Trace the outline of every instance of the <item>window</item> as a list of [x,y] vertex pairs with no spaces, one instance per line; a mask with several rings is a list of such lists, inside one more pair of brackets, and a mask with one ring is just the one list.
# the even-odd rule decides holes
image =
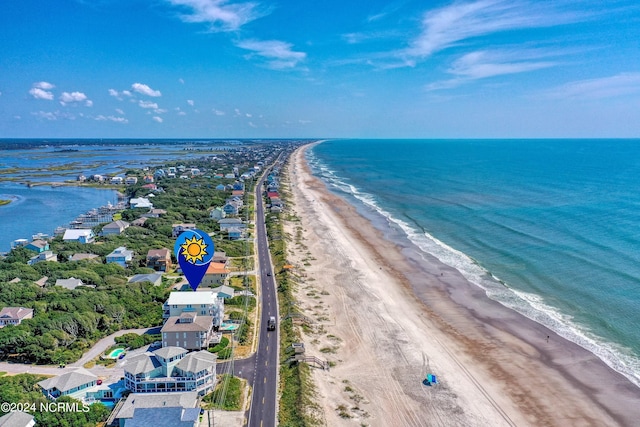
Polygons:
[[183,338],[185,338],[186,340],[187,336],[187,332],[183,332]]

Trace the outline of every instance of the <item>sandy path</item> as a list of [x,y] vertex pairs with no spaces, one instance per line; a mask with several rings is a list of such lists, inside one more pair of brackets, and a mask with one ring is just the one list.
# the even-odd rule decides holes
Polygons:
[[[296,296],[303,311],[315,321],[312,329],[304,338],[307,353],[336,363],[329,371],[313,370],[325,425],[423,426],[630,425],[640,417],[640,400],[640,391],[584,350],[555,336],[542,327],[487,299],[479,289],[470,284],[456,271],[429,257],[416,261],[408,259],[401,248],[390,243],[349,205],[327,192],[323,184],[308,174],[302,149],[294,154],[288,171],[295,203],[292,213],[302,221],[286,223],[286,229],[292,239],[289,243],[290,260],[303,277]],[[426,387],[422,382],[427,372],[437,374],[441,384]],[[605,383],[592,386],[585,372],[591,372]],[[549,344],[544,338],[552,334]]]

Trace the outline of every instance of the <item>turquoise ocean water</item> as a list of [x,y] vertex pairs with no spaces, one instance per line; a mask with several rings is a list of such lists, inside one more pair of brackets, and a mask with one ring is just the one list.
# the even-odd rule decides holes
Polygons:
[[640,387],[640,140],[330,140],[315,146],[306,154],[312,169],[331,189],[354,204],[379,227],[394,228],[403,239],[408,239],[421,251],[427,252],[459,270],[472,282],[485,289],[490,297],[549,327],[562,336],[586,348]]

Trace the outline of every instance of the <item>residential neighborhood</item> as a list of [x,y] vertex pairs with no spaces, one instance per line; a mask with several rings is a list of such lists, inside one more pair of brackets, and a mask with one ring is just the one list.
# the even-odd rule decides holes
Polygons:
[[[78,182],[120,186],[124,188],[118,201],[80,215],[66,226],[57,228],[52,236],[41,234],[12,242],[13,252],[6,259],[18,254],[34,272],[24,275],[17,270],[5,269],[11,280],[0,287],[13,286],[21,292],[34,289],[66,302],[44,305],[32,300],[27,306],[8,305],[9,300],[0,300],[0,360],[57,367],[60,373],[34,382],[46,400],[75,399],[83,405],[104,404],[109,410],[108,425],[135,426],[142,420],[174,420],[172,425],[196,426],[203,420],[202,399],[211,394],[225,373],[217,371],[217,365],[231,358],[250,355],[259,330],[256,296],[259,284],[254,261],[253,223],[247,211],[255,202],[246,190],[247,184],[262,168],[256,162],[246,170],[234,165],[228,172],[213,174],[205,167],[171,166],[120,177],[104,175],[79,176]],[[215,243],[215,250],[195,293],[184,277],[171,248],[180,233],[196,229],[207,230]],[[44,316],[57,316],[59,325],[30,335],[43,334],[44,339],[38,347],[23,347],[15,340],[8,346],[6,328],[26,327],[29,332],[39,322],[54,320]],[[170,198],[174,187],[199,192],[210,201],[205,204],[192,199],[191,215],[177,214],[182,208]],[[96,343],[96,339],[124,329],[150,330],[147,334],[127,333],[80,364],[73,363]],[[227,182],[211,186],[206,184],[211,179]],[[37,418],[24,417],[26,426]]]

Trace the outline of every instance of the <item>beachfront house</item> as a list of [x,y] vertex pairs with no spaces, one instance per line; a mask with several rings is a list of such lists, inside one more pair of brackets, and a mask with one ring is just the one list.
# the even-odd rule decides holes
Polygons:
[[106,256],[106,263],[115,263],[125,268],[127,267],[127,263],[131,261],[133,257],[133,251],[125,249],[127,248],[123,246],[117,248],[112,252]]
[[122,220],[117,220],[108,224],[103,227],[101,232],[102,236],[119,235],[123,233],[131,224],[127,222]]
[[171,292],[169,297],[163,306],[163,319],[167,319],[171,317],[179,316],[183,313],[196,313],[202,316],[213,316],[214,331],[221,325],[224,314],[224,300],[214,292],[208,290],[195,292],[187,291],[177,291]]
[[137,393],[182,392],[196,392],[200,397],[212,391],[216,383],[216,362],[217,356],[205,350],[189,353],[185,348],[168,346],[157,350],[130,357],[123,366],[125,382],[125,387],[132,392]]
[[213,317],[205,315],[198,315],[197,312],[184,312],[178,316],[170,316],[165,322],[161,330],[162,342],[163,347],[177,346],[190,350],[194,350],[207,349],[213,337]]
[[24,320],[33,318],[33,309],[29,308],[21,307],[4,307],[0,312],[0,328],[9,325],[18,325]]
[[94,374],[83,368],[77,368],[76,370],[51,378],[41,381],[37,383],[46,397],[52,401],[62,396],[69,396],[80,400],[84,398],[87,391],[97,385],[98,378]]
[[197,427],[200,413],[198,392],[193,391],[178,393],[131,393],[113,417],[117,422],[117,427],[122,427],[148,425],[153,426]]
[[160,249],[149,249],[146,259],[146,264],[148,268],[151,268],[157,271],[166,271],[172,268],[171,252],[166,248]]
[[95,235],[91,229],[66,229],[63,236],[63,241],[77,241],[84,244],[89,243],[93,243],[94,239],[95,239]]

